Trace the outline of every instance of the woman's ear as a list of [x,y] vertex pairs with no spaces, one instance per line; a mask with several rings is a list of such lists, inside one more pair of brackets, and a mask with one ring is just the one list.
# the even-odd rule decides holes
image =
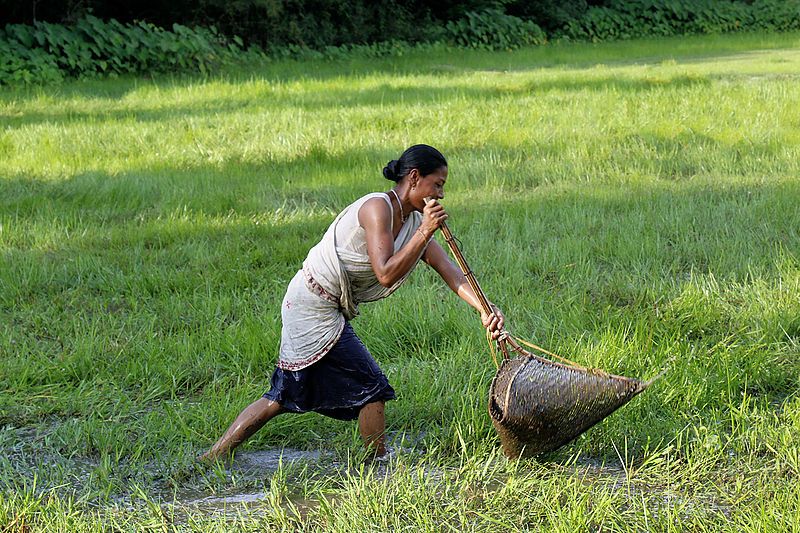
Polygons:
[[418,169],[414,168],[409,173],[409,177],[410,181],[409,182],[412,190],[415,189],[418,182],[420,178],[420,175]]

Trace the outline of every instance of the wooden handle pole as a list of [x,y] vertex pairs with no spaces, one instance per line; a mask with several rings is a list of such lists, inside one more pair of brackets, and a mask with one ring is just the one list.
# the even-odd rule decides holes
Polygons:
[[[481,307],[486,314],[491,314],[493,311],[487,297],[475,277],[460,249],[454,236],[446,223],[443,221],[440,227],[442,233],[449,248],[461,270],[479,300]],[[500,338],[496,341],[501,350],[504,359],[507,360],[510,358],[506,345],[506,338],[508,335],[504,329]],[[431,198],[426,198],[427,203]]]
[[485,294],[481,288],[458,246],[455,238],[447,225],[444,221],[440,227],[445,240],[448,245],[464,275],[478,298],[482,308],[486,314],[491,314],[493,311]]

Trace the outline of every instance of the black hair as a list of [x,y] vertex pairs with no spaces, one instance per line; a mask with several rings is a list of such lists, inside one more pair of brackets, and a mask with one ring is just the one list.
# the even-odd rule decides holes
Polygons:
[[399,159],[390,161],[383,169],[383,174],[385,178],[395,182],[402,180],[411,170],[416,168],[421,175],[425,176],[434,172],[440,168],[447,166],[447,162],[444,156],[436,149],[428,145],[422,144],[417,144],[406,149],[402,154]]

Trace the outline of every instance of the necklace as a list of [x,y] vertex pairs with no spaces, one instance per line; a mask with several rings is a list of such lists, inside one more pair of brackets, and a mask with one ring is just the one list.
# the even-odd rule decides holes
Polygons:
[[394,189],[391,189],[390,192],[392,192],[397,200],[400,210],[401,218],[401,222],[403,223],[405,222],[407,217],[405,216],[403,208],[402,203],[400,200],[398,195]]

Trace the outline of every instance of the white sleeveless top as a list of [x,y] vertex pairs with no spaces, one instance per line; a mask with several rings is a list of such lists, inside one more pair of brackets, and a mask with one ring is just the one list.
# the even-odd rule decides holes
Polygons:
[[[406,279],[424,253],[424,248],[409,272],[388,289],[378,282],[367,253],[366,232],[359,224],[358,213],[363,203],[372,198],[384,198],[393,212],[392,202],[386,193],[371,193],[357,200],[342,211],[331,224],[320,242],[310,250],[302,268],[290,282],[281,306],[282,330],[278,367],[288,370],[299,370],[312,364],[325,355],[338,341],[346,321],[357,316],[359,303],[379,300],[392,294]],[[409,242],[422,221],[422,213],[412,211],[394,241],[395,254]]]

